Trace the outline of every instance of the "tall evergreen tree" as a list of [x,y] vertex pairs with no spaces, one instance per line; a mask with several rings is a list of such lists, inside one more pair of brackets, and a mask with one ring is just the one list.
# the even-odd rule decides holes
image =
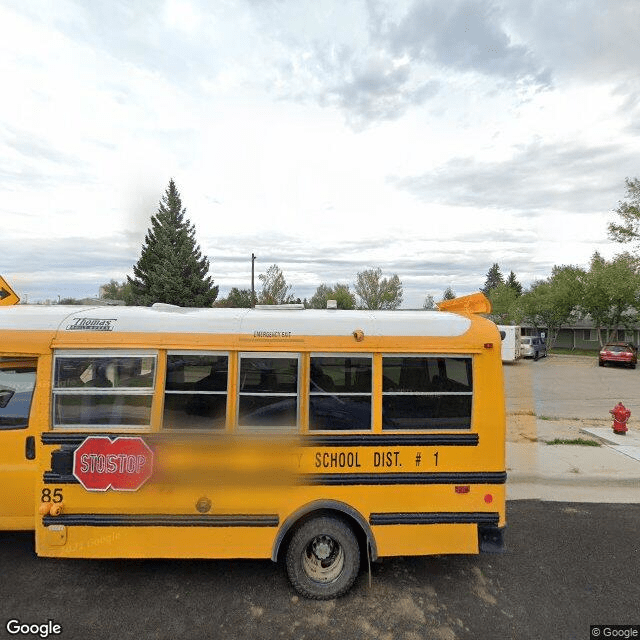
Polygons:
[[127,276],[128,283],[131,287],[132,300],[134,304],[148,306],[157,302],[194,307],[211,307],[218,294],[218,286],[214,286],[209,273],[209,260],[201,254],[201,250],[195,239],[195,228],[185,216],[186,210],[182,206],[180,195],[172,178],[168,187],[159,204],[158,213],[151,218],[151,226],[148,230],[139,260],[133,268],[134,278]]
[[487,297],[491,290],[504,283],[504,279],[502,274],[498,263],[494,263],[487,273],[486,280],[484,286],[481,290]]
[[456,294],[450,285],[444,291],[442,297],[442,301],[452,300],[456,298]]
[[523,294],[523,288],[521,283],[517,279],[515,273],[511,271],[505,283],[509,287],[516,293],[516,298]]

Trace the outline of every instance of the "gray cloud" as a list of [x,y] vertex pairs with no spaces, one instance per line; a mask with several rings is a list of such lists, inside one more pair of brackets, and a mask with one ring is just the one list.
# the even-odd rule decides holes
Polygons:
[[26,130],[7,126],[6,129],[9,135],[4,138],[3,142],[9,147],[15,150],[21,155],[31,160],[43,160],[77,169],[82,166],[80,159],[46,143],[43,139],[35,136]]
[[408,12],[397,24],[388,24],[386,36],[395,55],[409,54],[413,60],[424,60],[462,71],[473,71],[492,76],[498,76],[513,80],[527,79],[537,84],[549,84],[549,72],[541,69],[532,52],[526,46],[513,44],[501,23],[501,17],[495,5],[489,2],[474,0],[463,0],[456,2],[429,2],[425,0],[415,0]]
[[623,146],[614,144],[591,147],[575,145],[563,147],[537,142],[521,148],[511,159],[500,162],[485,162],[471,158],[454,158],[432,173],[411,177],[390,179],[400,187],[427,201],[480,208],[485,207],[509,210],[522,215],[535,215],[544,210],[560,210],[578,213],[607,212],[616,204],[616,193],[620,191],[623,176],[632,174],[637,164],[637,156]]
[[336,106],[345,112],[348,122],[356,128],[362,128],[371,122],[398,119],[412,106],[423,104],[438,94],[452,72],[475,72],[486,77],[537,87],[549,87],[551,72],[543,67],[529,47],[513,43],[502,22],[502,16],[495,3],[476,0],[455,0],[450,3],[415,0],[400,18],[391,18],[391,7],[374,0],[366,2],[367,39],[359,45],[342,43],[330,38],[308,42],[290,35],[287,44],[291,58],[280,65],[280,84],[284,84],[287,97],[299,100],[316,99],[320,104]]
[[640,57],[640,40],[637,36],[640,14],[637,0],[608,0],[604,3],[599,0],[577,0],[570,2],[559,2],[555,0],[498,0],[504,17],[521,39],[525,40],[543,62],[553,67],[554,73],[562,76],[609,83],[613,81],[630,80],[638,87],[637,61]]
[[[23,129],[19,129],[11,126],[5,126],[0,144],[0,165],[0,181],[5,189],[19,188],[40,189],[64,183],[80,184],[84,185],[94,183],[95,179],[86,171],[86,164],[77,157],[49,144],[44,140]],[[14,158],[16,152],[18,157]]]

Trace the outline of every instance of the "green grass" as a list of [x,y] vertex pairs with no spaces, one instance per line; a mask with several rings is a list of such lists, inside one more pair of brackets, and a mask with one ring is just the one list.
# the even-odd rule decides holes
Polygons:
[[569,355],[586,356],[597,357],[599,353],[598,349],[595,350],[579,349],[559,348],[555,347],[549,350],[549,354],[560,355]]
[[585,438],[565,439],[557,438],[548,442],[545,444],[552,445],[575,445],[590,446],[599,447],[602,445],[600,443],[593,440],[583,439]]

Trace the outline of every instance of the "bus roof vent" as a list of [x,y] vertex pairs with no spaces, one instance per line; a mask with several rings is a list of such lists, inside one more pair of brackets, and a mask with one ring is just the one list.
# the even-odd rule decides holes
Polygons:
[[154,303],[151,308],[158,311],[164,311],[169,312],[174,311],[178,311],[182,309],[180,306],[166,303]]
[[266,304],[264,305],[255,305],[255,309],[264,310],[304,310],[304,304],[274,304],[270,305]]

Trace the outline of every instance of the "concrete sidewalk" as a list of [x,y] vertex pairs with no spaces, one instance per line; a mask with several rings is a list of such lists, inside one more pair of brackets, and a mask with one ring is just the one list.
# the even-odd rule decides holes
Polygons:
[[[508,474],[507,499],[538,499],[558,501],[603,502],[629,502],[640,503],[640,431],[632,429],[624,436],[616,435],[610,427],[590,427],[579,429],[583,433],[601,441],[601,447],[562,444],[550,445],[543,441],[524,443],[507,442],[507,470]],[[546,423],[546,432],[553,430],[553,424]]]
[[640,462],[608,446],[595,447],[578,445],[549,445],[543,442],[535,443],[517,443],[507,442],[507,499],[538,499],[556,501],[623,503],[640,503]]

